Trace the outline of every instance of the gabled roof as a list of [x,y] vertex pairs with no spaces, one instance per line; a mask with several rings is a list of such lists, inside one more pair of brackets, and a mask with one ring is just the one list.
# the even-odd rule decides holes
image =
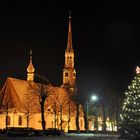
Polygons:
[[[2,110],[6,110],[7,105],[8,107],[8,111],[12,111],[13,107],[16,112],[25,113],[39,113],[40,111],[40,105],[39,100],[36,94],[33,93],[31,89],[31,84],[29,81],[12,78],[7,78],[7,79],[1,91],[0,92],[0,109]],[[57,87],[51,86],[51,91],[50,89],[49,95],[46,99],[45,106],[45,112],[54,114],[56,110],[57,115],[58,114],[60,113],[60,108],[62,105],[63,111],[62,109],[63,115],[68,115],[69,105],[69,97],[67,92],[65,88],[63,87]],[[76,113],[76,107],[73,101],[70,102],[70,107],[71,115],[75,115]],[[33,86],[41,85],[40,84],[36,83],[33,83]]]
[[[28,82],[28,81],[16,79],[14,78],[7,78],[7,79],[1,91],[0,92],[0,107],[2,110],[6,108],[7,106],[9,110],[14,108],[17,112],[26,112],[28,107],[29,110],[29,106],[28,104],[30,103],[30,110],[37,112],[38,110],[39,112],[38,107],[38,101],[36,100],[35,99],[34,95],[30,92],[29,88],[30,86]],[[33,110],[31,108],[35,108]],[[30,102],[29,101],[30,99]]]

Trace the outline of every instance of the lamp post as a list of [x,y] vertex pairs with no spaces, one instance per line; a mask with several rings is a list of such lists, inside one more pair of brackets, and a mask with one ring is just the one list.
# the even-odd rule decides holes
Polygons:
[[[87,122],[88,124],[89,111],[89,104],[92,103],[92,104],[96,102],[98,100],[98,96],[94,95],[92,95],[89,102],[89,100],[87,100],[86,104],[87,116]],[[88,125],[88,131],[89,129],[89,123]]]

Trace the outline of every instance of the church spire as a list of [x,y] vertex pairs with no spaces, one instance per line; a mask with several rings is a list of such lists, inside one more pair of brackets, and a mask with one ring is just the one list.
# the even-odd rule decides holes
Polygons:
[[71,11],[69,11],[69,21],[68,34],[67,45],[67,49],[65,50],[69,52],[73,51],[72,40],[72,36],[71,23]]
[[76,73],[74,66],[74,52],[72,44],[72,37],[71,22],[71,14],[69,11],[69,21],[68,30],[68,34],[67,47],[65,51],[65,65],[63,71],[63,86],[67,86],[67,85],[71,87],[75,87]]
[[32,50],[30,50],[30,62],[27,68],[27,81],[34,81],[34,74],[35,70],[33,65],[32,62]]

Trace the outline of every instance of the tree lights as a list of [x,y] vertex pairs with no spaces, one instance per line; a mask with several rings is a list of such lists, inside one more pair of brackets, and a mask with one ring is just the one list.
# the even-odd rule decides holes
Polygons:
[[134,79],[134,81],[133,79],[131,85],[129,85],[127,91],[125,93],[125,97],[122,108],[122,114],[120,116],[122,121],[121,122],[121,129],[122,134],[129,138],[131,138],[132,136],[132,138],[140,135],[140,69],[138,66],[136,69],[136,75]]

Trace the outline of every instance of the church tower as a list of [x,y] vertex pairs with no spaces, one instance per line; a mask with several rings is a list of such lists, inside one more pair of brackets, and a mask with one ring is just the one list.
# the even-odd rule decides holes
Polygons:
[[35,70],[33,65],[32,62],[32,50],[30,50],[30,60],[29,64],[27,68],[27,81],[32,81],[30,82],[34,81],[34,74]]
[[67,47],[65,51],[65,65],[63,71],[63,86],[69,86],[73,88],[75,87],[76,73],[74,66],[74,52],[72,44],[72,37],[71,22],[71,14],[69,14],[69,19],[68,32]]

